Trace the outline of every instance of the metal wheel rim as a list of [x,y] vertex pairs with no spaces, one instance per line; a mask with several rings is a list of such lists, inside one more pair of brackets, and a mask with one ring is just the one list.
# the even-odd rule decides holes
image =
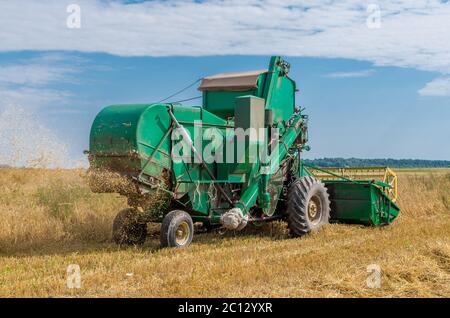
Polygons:
[[320,222],[322,214],[322,204],[320,199],[317,195],[313,195],[310,199],[308,203],[308,216],[311,223],[316,224]]
[[189,224],[185,221],[181,223],[180,223],[177,229],[176,228],[175,236],[177,245],[181,246],[185,245],[188,241],[189,240],[190,232]]

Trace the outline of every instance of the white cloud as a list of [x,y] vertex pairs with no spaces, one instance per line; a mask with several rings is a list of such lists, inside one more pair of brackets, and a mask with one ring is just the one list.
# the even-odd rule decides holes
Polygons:
[[63,102],[65,98],[69,97],[70,93],[64,91],[60,91],[44,88],[20,87],[19,88],[5,87],[0,86],[0,99],[1,103],[0,108],[10,105],[21,105],[25,107],[36,108],[42,107],[47,105],[53,102]]
[[60,54],[43,54],[43,55],[13,64],[0,64],[0,85],[9,85],[13,84],[29,86],[43,86],[53,82],[62,82],[75,81],[70,76],[70,75],[78,72],[78,69],[68,65],[67,61],[73,58],[69,55],[64,57]]
[[62,102],[71,95],[68,91],[56,90],[48,88],[49,84],[68,82],[75,83],[76,79],[72,76],[82,69],[73,66],[67,62],[76,59],[70,55],[64,56],[60,54],[43,54],[39,56],[25,60],[21,60],[14,64],[0,64],[0,109],[10,105],[19,105],[30,108],[37,108],[42,107],[54,102]]
[[426,86],[419,90],[419,94],[422,96],[450,96],[450,77],[442,77],[433,80],[425,85]]
[[450,26],[450,4],[438,0],[398,1],[377,1],[381,8],[381,29],[369,29],[366,24],[367,17],[366,3],[354,0],[338,1],[323,0],[317,1],[234,0],[228,1],[211,0],[199,3],[192,1],[166,1],[158,0],[126,5],[118,1],[109,2],[80,0],[76,1],[81,7],[81,29],[67,29],[66,22],[68,15],[65,2],[54,0],[33,1],[22,0],[18,1],[3,1],[0,13],[0,51],[33,50],[74,50],[86,52],[102,52],[125,56],[206,55],[221,54],[254,54],[265,55],[274,54],[367,60],[379,65],[413,67],[417,69],[450,73],[450,43],[447,39]]
[[71,70],[66,68],[60,67],[51,67],[43,65],[33,64],[16,64],[12,65],[0,66],[0,83],[18,84],[25,85],[44,85],[53,82],[58,81],[65,80],[67,73],[71,72]]
[[325,77],[332,78],[353,78],[368,77],[374,74],[376,72],[373,70],[360,70],[362,71],[343,72],[338,72],[326,74]]

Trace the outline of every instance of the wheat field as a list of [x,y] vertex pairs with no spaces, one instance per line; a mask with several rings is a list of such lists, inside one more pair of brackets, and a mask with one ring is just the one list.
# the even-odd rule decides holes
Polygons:
[[[94,194],[88,189],[84,170],[0,169],[0,297],[450,297],[450,170],[405,170],[399,172],[399,204],[402,210],[399,218],[390,226],[379,228],[350,225],[331,224],[318,233],[295,239],[289,237],[284,222],[267,224],[260,228],[248,228],[244,232],[220,234],[195,234],[193,244],[185,250],[160,249],[157,224],[149,226],[149,236],[144,246],[120,248],[111,243],[111,227],[114,216],[122,208],[126,207],[126,199],[114,194]],[[78,264],[81,272],[81,288],[67,288],[67,267],[71,264]],[[369,274],[367,269],[373,263],[381,269],[381,285],[370,289],[366,282]]]

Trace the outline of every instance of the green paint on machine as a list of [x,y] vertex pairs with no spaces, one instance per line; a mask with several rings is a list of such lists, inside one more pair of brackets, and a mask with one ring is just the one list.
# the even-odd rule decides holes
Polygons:
[[[234,230],[243,229],[248,223],[282,219],[287,220],[293,236],[305,234],[331,221],[380,225],[391,223],[400,210],[383,191],[379,184],[357,182],[350,180],[331,180],[320,182],[302,164],[301,153],[309,149],[307,132],[308,118],[295,103],[296,83],[288,76],[290,65],[280,57],[273,56],[267,70],[237,73],[221,74],[204,78],[199,88],[203,94],[203,106],[191,107],[170,103],[107,106],[97,115],[91,128],[89,158],[92,178],[98,178],[98,172],[107,172],[124,179],[130,186],[117,189],[112,182],[96,182],[102,186],[94,188],[98,192],[118,192],[128,197],[132,215],[127,222],[133,221],[134,227],[122,222],[124,217],[115,224],[117,243],[131,242],[131,232],[137,230],[137,224],[153,221],[162,222],[161,242],[166,246],[182,247],[189,245],[192,235],[192,222],[201,222],[208,229],[218,226]],[[220,133],[221,143],[225,145],[233,145],[232,152],[227,147],[221,155],[224,162],[211,162],[199,157],[213,142],[207,132],[213,127]],[[229,130],[239,128],[262,128],[269,138],[263,142],[250,136],[245,137],[244,153],[238,156],[236,137]],[[189,140],[190,161],[175,161],[172,153],[180,144],[171,137],[175,129]],[[158,208],[153,202],[156,197],[163,197],[167,204],[161,205],[161,213],[154,213]],[[254,157],[250,155],[252,147],[262,150],[266,157]],[[234,162],[225,161],[230,155]]]
[[331,220],[339,222],[356,223],[371,225],[385,225],[391,223],[397,216],[399,212],[399,207],[377,186],[372,181],[358,182],[354,183],[346,181],[335,181],[324,181],[330,195],[331,205]]

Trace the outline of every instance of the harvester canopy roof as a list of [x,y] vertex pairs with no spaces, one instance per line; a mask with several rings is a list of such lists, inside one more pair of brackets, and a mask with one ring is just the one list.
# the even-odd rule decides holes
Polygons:
[[209,91],[207,90],[216,91],[246,91],[257,87],[258,78],[262,74],[267,73],[267,70],[258,70],[254,71],[240,72],[227,73],[223,73],[210,76],[203,78],[202,82],[198,89],[201,91]]

